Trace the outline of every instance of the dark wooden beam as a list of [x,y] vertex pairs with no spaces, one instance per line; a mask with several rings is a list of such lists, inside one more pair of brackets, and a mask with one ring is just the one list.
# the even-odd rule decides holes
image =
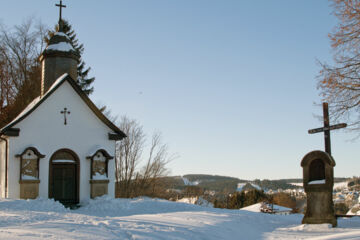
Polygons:
[[20,129],[18,128],[8,128],[10,129],[6,129],[3,134],[6,136],[13,137],[18,137],[19,135]]
[[116,140],[114,141],[119,140],[121,140],[126,136],[115,133],[108,133],[108,139],[111,140]]

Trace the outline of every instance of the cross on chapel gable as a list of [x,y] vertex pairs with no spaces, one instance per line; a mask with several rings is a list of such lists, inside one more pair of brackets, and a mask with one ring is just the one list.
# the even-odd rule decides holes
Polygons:
[[60,111],[60,113],[64,115],[64,125],[67,125],[67,119],[66,115],[68,114],[69,116],[70,112],[70,110],[69,112],[65,106],[64,110]]

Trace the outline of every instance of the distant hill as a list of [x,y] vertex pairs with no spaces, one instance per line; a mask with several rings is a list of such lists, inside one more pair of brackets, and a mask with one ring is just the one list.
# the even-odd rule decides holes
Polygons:
[[[302,183],[302,178],[294,179],[290,179],[268,180],[267,179],[261,180],[257,179],[252,181],[232,177],[216,175],[196,174],[187,174],[189,175],[179,176],[165,177],[161,179],[161,184],[168,189],[175,189],[182,190],[189,186],[197,186],[205,190],[209,190],[219,192],[235,192],[237,188],[239,183],[247,183],[247,182],[258,185],[260,187],[265,190],[292,189],[297,189],[302,187],[296,186],[290,183]],[[348,178],[335,178],[335,182],[342,182],[348,180]]]
[[195,174],[188,174],[190,175],[185,175],[184,174],[183,179],[187,179],[191,182],[193,183],[197,183],[196,185],[204,189],[205,190],[213,190],[219,192],[225,191],[230,192],[235,191],[238,183],[247,182],[247,181],[232,177],[215,175]]

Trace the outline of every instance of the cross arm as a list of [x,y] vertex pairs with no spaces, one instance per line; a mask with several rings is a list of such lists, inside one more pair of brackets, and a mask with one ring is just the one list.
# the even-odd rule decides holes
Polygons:
[[339,124],[334,125],[327,127],[317,128],[308,130],[308,133],[311,134],[322,132],[329,130],[333,130],[347,127],[347,124],[345,123],[341,123]]

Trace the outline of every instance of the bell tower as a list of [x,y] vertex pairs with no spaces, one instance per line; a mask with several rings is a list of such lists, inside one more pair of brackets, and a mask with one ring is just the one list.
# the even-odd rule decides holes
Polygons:
[[45,49],[41,55],[39,59],[41,63],[42,68],[41,85],[41,97],[45,94],[51,86],[56,80],[58,78],[65,73],[69,74],[73,80],[77,80],[77,66],[79,62],[80,57],[71,44],[71,40],[67,35],[64,30],[64,23],[61,17],[61,11],[62,7],[67,7],[63,5],[61,0],[60,4],[56,4],[60,9],[59,26],[58,30],[50,39],[48,45]]

